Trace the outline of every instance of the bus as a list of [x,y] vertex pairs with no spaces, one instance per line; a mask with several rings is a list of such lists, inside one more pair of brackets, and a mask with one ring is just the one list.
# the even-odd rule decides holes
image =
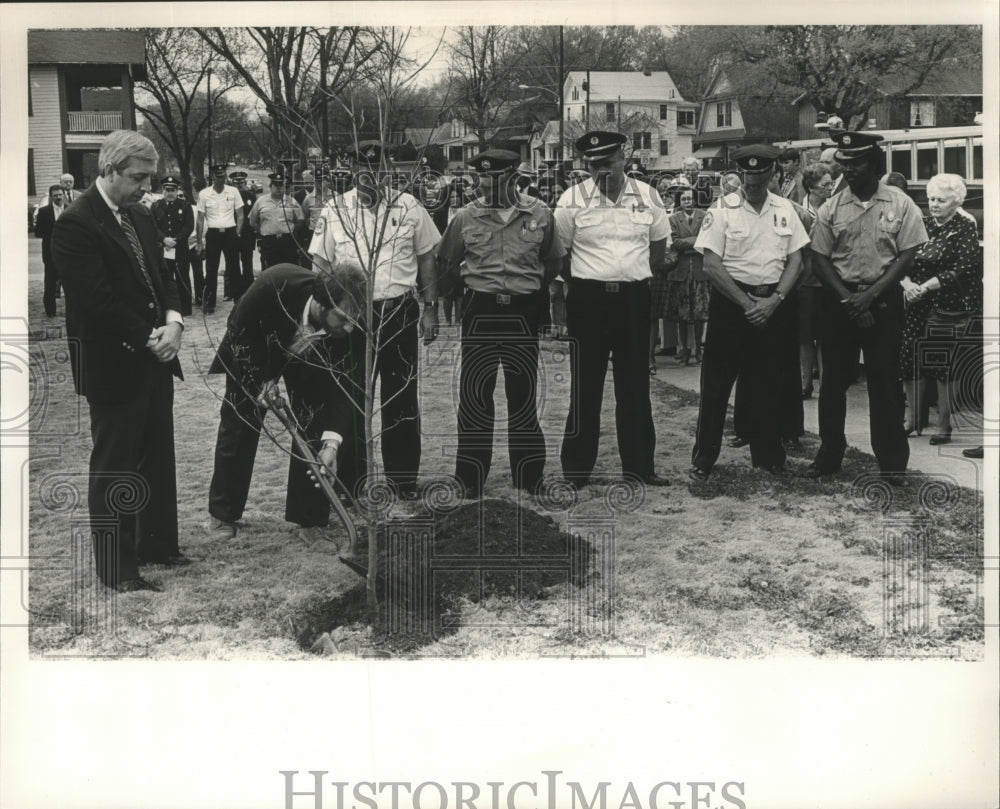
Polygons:
[[[984,185],[983,174],[983,128],[977,125],[956,127],[936,127],[901,130],[872,130],[884,138],[882,145],[885,155],[883,173],[898,172],[907,180],[909,194],[922,208],[926,209],[926,186],[929,179],[940,172],[957,174],[966,181],[967,195],[963,208],[975,217],[982,234]],[[832,144],[828,136],[822,138],[774,143],[779,148],[798,148],[803,167],[818,160],[823,149]]]

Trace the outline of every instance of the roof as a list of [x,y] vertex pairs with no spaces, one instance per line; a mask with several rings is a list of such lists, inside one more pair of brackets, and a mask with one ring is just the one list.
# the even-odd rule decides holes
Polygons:
[[[589,71],[590,103],[617,100],[620,95],[622,102],[639,101],[669,101],[685,103],[669,73],[665,71]],[[567,83],[578,85],[589,79],[586,71],[570,71],[567,77]],[[674,90],[674,97],[670,97],[670,90]]]
[[[933,70],[921,85],[907,94],[909,96],[983,96],[983,67],[979,56],[968,56],[943,61],[938,69]],[[913,71],[900,75],[887,77],[882,83],[882,91],[889,95],[897,93],[913,80]]]
[[438,144],[461,140],[461,137],[455,137],[450,134],[451,130],[451,124],[443,124],[437,127],[408,127],[404,129],[405,140],[410,142],[415,146],[421,146],[429,144]]
[[118,64],[145,65],[145,34],[140,30],[102,29],[81,30],[34,30],[28,32],[28,64]]

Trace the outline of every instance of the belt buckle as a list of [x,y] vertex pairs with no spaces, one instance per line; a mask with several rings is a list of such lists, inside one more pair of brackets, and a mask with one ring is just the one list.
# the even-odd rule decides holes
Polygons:
[[611,293],[617,293],[619,290],[619,282],[608,282],[605,286],[605,291]]
[[500,305],[509,305],[511,301],[511,296],[508,294],[497,294],[497,303]]
[[758,285],[755,289],[753,294],[757,297],[767,297],[769,293],[769,285]]

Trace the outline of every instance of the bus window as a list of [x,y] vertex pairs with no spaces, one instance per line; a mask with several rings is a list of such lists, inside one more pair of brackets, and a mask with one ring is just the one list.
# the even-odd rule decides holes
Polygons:
[[928,180],[938,173],[938,153],[936,144],[933,145],[918,147],[917,154],[917,180]]
[[903,147],[894,147],[892,150],[891,166],[891,171],[900,173],[908,181],[913,179],[911,160],[911,150],[908,143]]
[[983,148],[981,144],[978,144],[973,146],[973,178],[979,180],[983,180]]
[[944,151],[944,171],[947,173],[957,174],[964,179],[966,175],[966,151],[964,146],[945,146]]

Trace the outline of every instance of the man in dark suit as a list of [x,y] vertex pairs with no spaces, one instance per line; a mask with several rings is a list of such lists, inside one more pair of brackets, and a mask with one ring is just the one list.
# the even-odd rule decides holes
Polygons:
[[[364,436],[358,425],[363,402],[363,361],[350,337],[364,304],[366,277],[358,265],[340,263],[326,272],[315,273],[288,263],[272,266],[255,281],[231,313],[228,325],[209,373],[226,373],[226,391],[222,406],[209,499],[210,529],[232,537],[246,504],[265,406],[275,393],[277,380],[283,378],[293,412],[305,438],[313,445],[320,460],[336,475],[339,465],[341,482],[352,490],[360,463],[357,439]],[[293,452],[290,460],[285,519],[307,529],[317,529],[328,523],[330,504],[309,478],[307,464]]]
[[188,241],[194,229],[194,216],[192,206],[178,198],[179,180],[173,176],[166,176],[161,183],[163,198],[155,201],[150,208],[164,252],[165,264],[174,277],[179,296],[182,315],[191,315],[193,290],[190,279]]
[[51,239],[55,222],[64,210],[63,189],[58,183],[49,187],[49,203],[40,208],[37,215],[37,223],[35,227],[35,235],[42,240],[42,254],[44,273],[43,305],[47,317],[56,317],[56,300],[59,283],[58,276],[51,254]]
[[175,280],[165,267],[152,215],[138,202],[147,191],[159,157],[151,141],[131,130],[118,130],[106,136],[98,157],[99,177],[57,220],[52,237],[52,256],[66,294],[67,330],[75,390],[89,400],[93,442],[88,499],[97,575],[104,584],[123,592],[161,589],[139,575],[140,564],[184,564],[190,561],[179,551],[173,425],[173,375],[183,379],[178,359],[183,325]]

